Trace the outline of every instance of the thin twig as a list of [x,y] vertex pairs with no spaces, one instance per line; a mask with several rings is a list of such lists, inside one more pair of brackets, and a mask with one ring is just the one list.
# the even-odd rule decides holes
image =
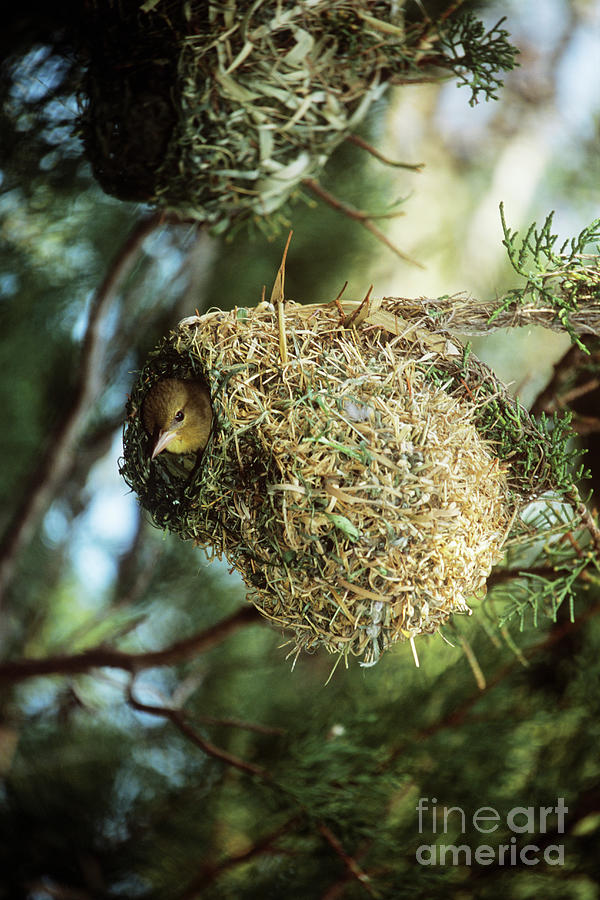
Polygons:
[[556,569],[551,566],[539,566],[535,567],[514,569],[494,569],[488,578],[486,584],[489,592],[493,587],[503,584],[508,583],[514,580],[530,576],[548,580],[556,578]]
[[421,171],[425,164],[424,163],[414,164],[410,164],[393,160],[381,153],[380,151],[358,135],[352,133],[346,136],[346,140],[365,150],[374,157],[387,165],[398,168],[403,168],[417,172]]
[[596,416],[586,416],[578,414],[575,414],[572,423],[574,431],[580,436],[582,436],[600,433],[600,417]]
[[140,219],[121,248],[94,297],[89,313],[87,326],[81,349],[78,378],[69,407],[62,417],[43,452],[28,484],[22,502],[12,515],[0,544],[0,602],[13,575],[19,553],[31,538],[36,527],[62,480],[71,467],[77,443],[91,407],[101,391],[103,380],[104,345],[102,323],[123,282],[135,265],[143,240],[162,222],[162,214],[157,212]]
[[205,715],[195,717],[198,722],[209,725],[229,727],[250,731],[261,734],[282,736],[286,733],[285,729],[278,727],[265,726],[258,723],[250,722],[236,718],[219,718]]
[[600,554],[600,528],[597,519],[597,515],[593,515],[582,500],[576,488],[573,488],[570,495],[570,498],[573,504],[576,515],[580,516],[583,523],[588,530],[596,553]]
[[480,690],[484,690],[486,686],[486,679],[475,654],[470,644],[464,635],[458,633],[458,640],[460,644],[474,676],[477,685]]
[[229,617],[201,632],[171,645],[162,650],[137,653],[129,653],[104,646],[98,646],[77,654],[56,656],[40,659],[21,659],[0,663],[0,683],[16,683],[35,677],[51,675],[72,675],[84,673],[97,668],[116,668],[133,674],[149,668],[168,666],[190,659],[220,643],[227,637],[241,628],[264,621],[255,608],[248,604]]
[[275,846],[277,840],[294,829],[294,828],[303,818],[300,813],[296,813],[281,825],[254,843],[251,847],[239,854],[227,858],[216,864],[206,864],[201,871],[192,881],[177,900],[193,900],[199,895],[225,872],[258,856],[265,855],[280,855],[288,852]]
[[128,688],[128,702],[137,711],[164,718],[174,724],[183,735],[206,754],[223,762],[230,766],[250,775],[257,776],[263,779],[269,779],[270,775],[265,769],[243,760],[216,746],[196,732],[187,722],[182,711],[171,707],[151,705],[143,703],[135,698],[133,694],[133,682]]
[[368,876],[359,865],[355,858],[348,854],[339,840],[333,833],[329,827],[323,823],[319,823],[318,830],[344,864],[348,872],[364,889],[371,897],[377,898],[381,896],[372,885]]
[[560,406],[569,406],[574,401],[579,399],[596,390],[600,387],[600,378],[594,377],[589,379],[584,383],[576,386],[562,394],[560,398]]
[[579,347],[573,345],[568,349],[558,361],[554,364],[552,377],[549,382],[536,398],[530,408],[530,414],[538,416],[543,412],[548,412],[553,411],[556,407],[556,398],[562,385],[570,372],[576,367],[581,358],[582,352]]
[[301,182],[322,200],[336,210],[341,212],[348,217],[358,222],[363,227],[372,233],[377,239],[383,243],[398,256],[407,262],[424,270],[423,265],[402,251],[388,239],[386,235],[375,226],[371,220],[374,216],[366,212],[358,210],[340,200],[320,185],[315,179],[306,178]]

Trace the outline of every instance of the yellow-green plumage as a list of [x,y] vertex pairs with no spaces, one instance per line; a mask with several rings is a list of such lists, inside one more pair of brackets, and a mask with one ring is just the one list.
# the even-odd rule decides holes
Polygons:
[[171,453],[180,454],[198,452],[207,445],[212,423],[212,410],[209,392],[203,383],[196,381],[176,379],[162,379],[153,386],[144,399],[142,409],[144,427],[153,439],[152,459],[164,450]]

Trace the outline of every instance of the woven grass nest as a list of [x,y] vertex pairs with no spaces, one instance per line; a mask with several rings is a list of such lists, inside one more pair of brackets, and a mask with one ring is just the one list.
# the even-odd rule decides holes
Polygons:
[[417,64],[421,31],[415,30],[412,48],[404,30],[402,5],[392,0],[333,0],[288,4],[265,0],[230,0],[226,3],[173,0],[119,0],[91,0],[84,40],[87,74],[82,87],[81,132],[95,175],[105,190],[121,199],[145,201],[223,229],[234,220],[249,215],[265,216],[280,208],[304,179],[317,175],[335,148],[362,121],[374,101],[381,96],[394,73],[410,73]]
[[[226,558],[242,574],[251,601],[271,622],[292,630],[294,648],[310,650],[322,644],[332,653],[361,656],[362,664],[373,664],[390,644],[437,631],[453,613],[469,611],[469,599],[484,586],[491,569],[500,558],[513,515],[522,503],[552,486],[543,440],[533,424],[482,363],[467,354],[451,337],[404,323],[399,305],[393,301],[339,302],[335,305],[261,304],[254,308],[212,312],[183,320],[150,357],[131,395],[125,428],[123,474],[157,524]],[[191,472],[166,452],[150,462],[150,436],[144,431],[140,411],[146,391],[162,377],[201,378],[210,386],[214,428],[201,460]]]

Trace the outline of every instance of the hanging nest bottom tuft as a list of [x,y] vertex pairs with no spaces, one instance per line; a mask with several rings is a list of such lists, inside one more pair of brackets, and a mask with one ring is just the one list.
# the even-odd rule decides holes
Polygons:
[[[132,394],[125,432],[123,473],[156,524],[223,556],[241,573],[253,603],[271,622],[293,631],[296,648],[310,650],[322,644],[331,652],[361,656],[364,664],[374,663],[390,644],[439,629],[454,612],[467,612],[470,598],[483,587],[491,569],[500,557],[516,502],[509,466],[497,457],[492,442],[481,435],[482,410],[498,393],[488,390],[480,401],[460,376],[461,351],[447,337],[403,327],[392,308],[344,322],[337,307],[286,304],[283,325],[271,303],[254,308],[212,313],[184,320],[150,358]],[[140,410],[146,391],[162,377],[203,378],[211,389],[214,428],[201,460],[191,474],[168,452],[150,461],[150,438],[143,429]],[[477,362],[478,382],[481,386],[490,371]],[[282,340],[286,344],[288,363],[281,364]]]

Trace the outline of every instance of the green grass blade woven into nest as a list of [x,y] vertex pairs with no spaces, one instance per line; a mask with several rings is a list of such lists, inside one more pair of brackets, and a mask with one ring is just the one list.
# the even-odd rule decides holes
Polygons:
[[[455,612],[467,612],[469,599],[484,586],[492,566],[499,560],[514,514],[528,501],[554,487],[547,436],[510,397],[488,369],[448,336],[404,323],[397,302],[303,306],[287,302],[282,323],[288,362],[282,365],[278,311],[269,303],[185,319],[151,355],[130,397],[125,433],[122,473],[157,525],[224,556],[243,575],[249,598],[270,621],[293,631],[296,648],[310,650],[322,644],[332,653],[361,656],[363,664],[374,663],[390,644],[437,630]],[[190,471],[164,453],[150,462],[151,439],[142,426],[140,408],[147,390],[163,377],[204,378],[211,391],[213,430],[201,461]]]

